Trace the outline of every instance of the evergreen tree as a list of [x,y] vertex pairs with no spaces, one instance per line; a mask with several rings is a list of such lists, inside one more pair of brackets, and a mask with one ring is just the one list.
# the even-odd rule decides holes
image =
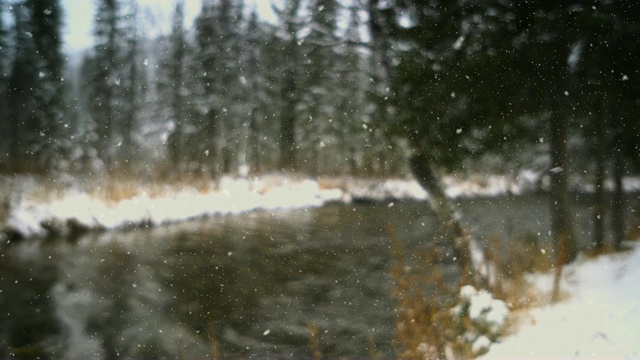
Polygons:
[[8,168],[8,148],[7,146],[10,142],[10,129],[8,107],[7,98],[9,69],[11,64],[9,44],[9,34],[5,26],[6,9],[6,0],[0,0],[0,171]]
[[56,0],[41,1],[27,0],[25,2],[13,4],[15,51],[15,56],[8,82],[9,116],[11,140],[8,148],[14,171],[44,171],[55,165],[60,154],[57,146],[60,141],[63,117],[62,72],[64,61],[61,52],[61,8]]
[[36,99],[33,89],[37,89],[38,75],[38,62],[35,44],[31,33],[29,9],[23,4],[13,4],[15,51],[15,56],[8,82],[8,91],[10,134],[9,154],[11,162],[11,168],[15,172],[35,170],[39,168],[36,158],[36,154],[39,149],[39,142],[40,132],[42,128],[36,110],[37,106]]
[[69,156],[67,160],[71,163],[70,172],[80,172],[89,169],[96,170],[91,167],[97,158],[96,152],[96,147],[91,145],[96,143],[94,124],[91,118],[91,113],[90,108],[92,104],[91,97],[91,90],[90,76],[93,71],[92,56],[91,51],[84,51],[80,56],[79,61],[72,63],[68,70],[66,76],[70,79],[66,82],[69,86],[67,91],[68,97],[67,103],[70,107],[68,117],[70,122],[68,139]]
[[269,42],[268,32],[260,26],[257,11],[253,9],[249,18],[242,48],[243,62],[243,69],[241,77],[242,89],[247,95],[247,107],[248,117],[247,122],[242,125],[242,134],[238,161],[240,173],[245,173],[251,170],[260,172],[265,164],[264,148],[265,138],[269,133],[265,119],[271,112],[274,105],[270,100],[274,97],[270,92],[270,87],[267,71],[265,51],[266,46]]
[[336,101],[338,105],[336,113],[338,126],[339,152],[343,165],[343,173],[354,174],[362,169],[363,162],[363,155],[368,151],[372,144],[369,128],[371,121],[366,112],[367,105],[366,92],[368,87],[367,74],[362,70],[367,68],[366,59],[357,46],[361,43],[360,32],[361,26],[357,7],[349,10],[347,27],[343,43],[338,49],[339,64],[334,71],[338,73],[338,82],[335,86],[338,91],[332,92],[340,97]]
[[221,107],[221,102],[218,83],[220,55],[219,48],[216,48],[217,41],[220,36],[218,24],[218,9],[215,2],[211,0],[205,0],[202,4],[202,9],[195,22],[197,54],[195,64],[200,82],[201,92],[199,101],[202,108],[202,115],[197,126],[202,137],[201,141],[205,145],[203,161],[217,176],[221,175],[223,163],[222,126],[220,119]]
[[130,0],[127,7],[127,12],[123,18],[123,35],[125,40],[123,44],[121,70],[123,77],[121,84],[121,97],[119,109],[119,122],[118,131],[121,141],[119,160],[122,168],[127,169],[131,167],[132,159],[135,155],[133,150],[137,148],[135,141],[135,136],[143,110],[142,105],[146,103],[147,87],[147,79],[144,64],[148,62],[141,45],[142,36],[138,24],[141,20],[138,11],[138,7],[135,0]]
[[548,123],[551,178],[550,195],[551,221],[551,232],[557,247],[557,253],[563,263],[574,261],[577,254],[577,247],[570,208],[571,204],[568,191],[568,153],[567,146],[569,131],[569,119],[574,114],[566,110],[571,109],[571,72],[569,60],[572,47],[580,38],[580,31],[583,27],[581,12],[576,11],[580,3],[549,3],[542,1],[527,3],[515,2],[513,7],[517,24],[516,35],[528,40],[517,51],[523,62],[521,68],[535,80],[527,84],[533,94],[543,101],[542,108],[548,115]]
[[[640,12],[640,7],[635,3],[620,1],[614,1],[583,9],[581,16],[582,21],[580,38],[573,51],[573,66],[576,70],[576,93],[580,97],[575,101],[588,113],[583,116],[588,120],[581,129],[583,137],[582,147],[577,150],[587,154],[589,162],[595,158],[595,164],[589,163],[585,166],[595,165],[595,179],[596,195],[594,205],[593,221],[595,225],[593,243],[594,247],[601,249],[607,244],[605,221],[607,210],[611,210],[612,225],[614,244],[618,246],[624,235],[622,181],[625,171],[625,163],[636,156],[629,157],[623,149],[625,142],[634,143],[633,139],[637,122],[632,121],[629,115],[637,105],[638,91],[637,86],[632,86],[628,76],[636,71],[635,64],[628,59],[638,56],[639,47],[636,41],[632,40],[637,35],[639,27],[637,17]],[[614,178],[615,190],[610,202],[605,186],[606,177]],[[589,101],[580,101],[585,97]]]
[[218,20],[219,36],[216,48],[220,56],[220,60],[216,67],[218,92],[221,96],[222,111],[221,115],[220,142],[222,149],[222,169],[226,174],[237,168],[237,155],[240,150],[241,137],[243,133],[242,129],[247,112],[246,101],[246,94],[242,86],[241,76],[245,58],[242,53],[249,49],[242,49],[244,32],[243,2],[238,0],[221,0],[219,6]]
[[305,120],[299,123],[299,128],[301,135],[298,149],[308,150],[308,170],[313,176],[317,176],[325,166],[336,165],[335,161],[322,161],[332,149],[335,154],[337,142],[335,136],[334,128],[336,117],[336,104],[339,100],[336,96],[336,92],[329,89],[337,89],[336,55],[332,46],[338,38],[336,33],[338,14],[338,4],[333,0],[316,0],[309,3],[310,18],[304,30],[310,32],[305,38],[300,40],[301,63],[295,64],[300,70],[297,77],[300,84],[300,118]]
[[122,77],[120,66],[120,62],[122,58],[122,48],[120,42],[123,38],[121,23],[122,14],[120,0],[100,0],[97,4],[94,27],[95,43],[91,60],[85,66],[91,65],[88,76],[88,80],[90,95],[89,99],[92,118],[95,125],[97,157],[102,161],[107,169],[111,167],[114,155],[114,141],[116,134],[119,95],[118,92]]
[[[453,245],[458,259],[462,276],[470,274],[470,239],[466,236],[458,219],[455,208],[445,195],[439,177],[443,170],[460,170],[466,159],[478,158],[493,153],[501,153],[527,143],[527,124],[520,121],[522,103],[521,78],[500,75],[507,69],[518,69],[516,53],[513,48],[514,28],[508,23],[510,8],[502,2],[466,2],[432,1],[428,2],[408,1],[398,5],[392,11],[376,8],[380,21],[386,23],[388,35],[398,50],[395,55],[398,66],[393,66],[392,91],[397,121],[389,125],[392,131],[407,137],[413,153],[410,163],[414,174],[430,195],[430,204]],[[406,23],[399,24],[398,19]]]
[[187,47],[185,35],[184,22],[184,1],[177,1],[174,11],[172,22],[172,31],[169,38],[168,48],[166,60],[163,61],[163,69],[167,74],[166,82],[161,85],[163,103],[170,104],[168,117],[173,122],[173,130],[169,140],[169,155],[172,164],[176,171],[181,172],[183,169],[186,161],[185,154],[185,128],[187,124],[187,105],[185,79],[186,55]]
[[29,8],[31,29],[36,52],[38,75],[37,87],[33,94],[36,98],[36,110],[40,125],[40,148],[38,161],[47,168],[55,166],[65,154],[61,146],[65,140],[69,125],[65,118],[65,103],[63,75],[65,63],[62,51],[62,7],[59,0],[26,0],[25,4]]
[[229,172],[238,162],[236,154],[240,152],[243,120],[247,112],[246,95],[242,88],[243,51],[249,51],[242,48],[245,23],[244,23],[242,2],[235,0],[222,0],[220,1],[203,1],[201,13],[196,20],[196,55],[194,64],[197,68],[196,74],[200,82],[200,103],[202,110],[200,129],[206,147],[205,152],[208,164],[213,173],[218,176],[224,172]]
[[384,173],[388,173],[388,164],[387,160],[389,141],[392,125],[390,120],[393,116],[389,100],[393,77],[391,44],[394,37],[393,30],[395,26],[393,19],[392,9],[384,4],[384,0],[367,0],[364,6],[368,17],[367,28],[370,38],[370,49],[368,70],[371,80],[367,90],[370,103],[372,104],[370,113],[373,139],[371,148],[369,150],[372,154],[367,166],[373,171]]
[[297,144],[296,136],[297,128],[297,108],[299,101],[299,95],[298,72],[297,65],[302,60],[299,48],[299,25],[298,14],[301,4],[301,0],[293,0],[286,3],[284,9],[278,11],[283,32],[283,44],[282,53],[286,55],[280,70],[282,71],[280,102],[281,109],[279,114],[280,118],[279,150],[280,150],[278,167],[283,170],[295,170],[299,167],[296,156]]
[[258,99],[253,133],[258,145],[254,150],[259,158],[260,166],[263,170],[281,169],[281,146],[280,139],[282,135],[281,118],[284,110],[283,101],[283,71],[284,65],[288,60],[283,58],[283,50],[287,41],[281,36],[279,28],[265,23],[259,23],[259,31],[255,40],[259,42],[259,56],[256,60],[258,78],[253,83],[257,90]]

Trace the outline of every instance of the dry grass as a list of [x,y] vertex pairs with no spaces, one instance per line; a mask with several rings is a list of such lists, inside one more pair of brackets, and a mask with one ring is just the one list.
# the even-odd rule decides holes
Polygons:
[[211,356],[212,360],[217,360],[221,359],[221,355],[220,350],[219,341],[216,328],[215,323],[213,320],[209,320],[209,335],[211,343]]
[[347,187],[344,180],[340,178],[334,177],[331,178],[325,177],[318,179],[318,185],[321,190],[338,189],[345,191],[347,190]]
[[313,354],[313,360],[322,360],[322,353],[320,349],[320,344],[319,337],[320,329],[313,324],[307,324],[307,328],[310,332],[309,337],[310,342],[309,347]]
[[[460,334],[478,332],[469,318],[453,316],[447,309],[452,308],[458,296],[457,289],[448,287],[439,268],[441,254],[434,249],[424,249],[413,254],[422,261],[412,269],[406,262],[407,256],[404,244],[394,236],[391,228],[392,244],[392,254],[395,264],[390,273],[395,283],[392,294],[396,302],[396,334],[394,342],[399,359],[446,359],[446,348],[460,358],[472,358],[476,355],[467,341]],[[541,303],[543,298],[526,279],[526,275],[533,272],[547,272],[554,268],[550,249],[540,248],[536,235],[526,234],[506,242],[495,236],[488,240],[485,249],[485,261],[493,269],[492,294],[509,304],[513,313],[502,330],[496,336],[514,331],[523,320],[528,309]]]
[[487,243],[491,246],[485,247],[485,259],[490,262],[494,270],[494,286],[492,292],[510,305],[513,310],[525,309],[539,304],[542,300],[534,287],[526,281],[526,275],[537,272],[542,273],[550,271],[554,268],[553,253],[551,246],[541,247],[537,235],[530,233],[526,233],[513,238],[506,242],[502,242],[500,237],[496,235],[492,236]]
[[60,197],[68,190],[68,185],[60,184],[57,180],[44,177],[34,177],[29,179],[25,179],[25,181],[34,183],[24,189],[25,193],[24,192],[25,197],[31,200],[39,202],[47,202]]
[[[491,291],[494,296],[502,300],[509,305],[510,311],[509,317],[504,327],[501,331],[502,336],[516,333],[520,326],[527,321],[534,321],[528,314],[531,309],[548,303],[548,294],[543,294],[527,279],[529,274],[538,273],[548,273],[556,269],[554,252],[552,244],[541,246],[537,235],[533,233],[525,233],[504,241],[497,235],[492,236],[486,243],[484,250],[485,259],[493,269],[493,287]],[[563,299],[568,295],[559,290],[558,298]]]
[[448,312],[442,310],[451,307],[442,303],[442,294],[449,298],[451,293],[438,266],[437,252],[432,249],[427,249],[418,255],[422,260],[415,271],[406,262],[406,251],[404,243],[395,237],[393,229],[388,229],[392,239],[392,256],[395,262],[391,272],[394,283],[392,294],[396,302],[395,310],[396,316],[396,334],[394,342],[399,359],[440,359],[445,358],[445,346],[450,335],[451,320]]
[[194,173],[186,173],[178,176],[166,178],[160,177],[145,178],[137,176],[130,176],[126,174],[113,173],[100,180],[86,185],[91,196],[109,203],[113,203],[134,198],[143,194],[152,198],[164,196],[186,188],[193,188],[202,193],[208,193],[216,189],[215,180],[209,175],[196,176]]

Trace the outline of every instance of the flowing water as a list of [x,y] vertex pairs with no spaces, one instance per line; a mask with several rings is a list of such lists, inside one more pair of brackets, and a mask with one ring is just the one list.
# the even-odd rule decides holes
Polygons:
[[[313,358],[314,342],[325,357],[369,358],[393,356],[394,317],[390,269],[392,265],[390,227],[410,250],[435,244],[446,253],[450,252],[426,203],[414,202],[373,204],[331,205],[323,208],[252,213],[197,220],[175,225],[86,235],[73,241],[66,239],[25,242],[0,249],[0,358],[17,358],[138,359],[206,359],[218,354],[224,358]],[[504,241],[522,233],[536,234],[542,242],[548,241],[548,204],[543,196],[463,200],[459,204],[472,231],[484,237],[499,234]],[[577,213],[576,226],[585,237],[591,229],[586,205],[582,205]],[[452,261],[444,261],[442,267],[455,267]]]

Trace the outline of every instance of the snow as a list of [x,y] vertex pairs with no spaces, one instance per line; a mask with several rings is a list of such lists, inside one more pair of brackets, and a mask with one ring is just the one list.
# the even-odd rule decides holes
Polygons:
[[478,292],[469,296],[470,307],[469,310],[469,315],[472,320],[479,319],[482,314],[485,320],[489,323],[501,326],[509,312],[508,308],[502,301],[494,299],[491,294],[484,290]]
[[[476,288],[470,285],[466,285],[461,287],[459,295],[459,302],[453,307],[449,311],[452,316],[453,322],[451,326],[455,329],[463,328],[464,332],[456,338],[457,346],[465,343],[467,348],[475,356],[486,351],[496,339],[505,325],[510,312],[507,305],[501,300],[494,299],[491,293],[485,290],[476,290]],[[455,354],[455,345],[446,350],[448,360],[458,358]],[[464,350],[462,354],[468,354]]]
[[[138,189],[138,195],[124,199],[107,199],[79,189],[90,187],[65,179],[65,189],[57,189],[54,193],[43,196],[41,188],[46,186],[32,178],[0,178],[0,186],[7,189],[10,199],[0,199],[0,203],[10,204],[8,213],[3,216],[0,210],[0,244],[4,233],[16,233],[25,237],[44,236],[52,232],[68,232],[70,222],[77,228],[94,229],[111,229],[144,225],[158,225],[208,216],[237,214],[257,210],[297,209],[322,206],[331,202],[349,203],[355,200],[386,201],[409,199],[423,201],[428,198],[428,194],[415,179],[349,178],[345,177],[323,178],[318,180],[299,178],[277,174],[269,174],[250,179],[225,176],[216,183],[212,182],[205,187],[185,186],[173,189],[167,186],[161,192],[142,189]],[[473,176],[465,178],[447,176],[442,179],[445,192],[450,198],[477,196],[494,196],[504,194],[519,194],[537,189],[540,183],[541,173],[525,170],[514,176],[499,175]],[[640,179],[625,179],[625,189],[630,190],[640,190]]]
[[[224,177],[217,183],[209,186],[213,190],[203,191],[189,186],[174,190],[166,190],[160,195],[151,196],[143,189],[135,196],[120,200],[107,200],[72,187],[50,199],[44,199],[40,196],[29,196],[29,190],[22,189],[23,195],[12,203],[11,210],[0,228],[9,229],[25,237],[44,236],[52,229],[63,233],[68,230],[67,224],[72,220],[75,226],[89,229],[112,229],[143,225],[158,225],[207,216],[237,214],[257,210],[273,210],[318,207],[333,202],[349,203],[354,199],[367,199],[378,201],[393,199],[426,199],[426,194],[415,180],[361,180],[348,182],[343,179],[320,180],[300,179],[275,175],[251,179]],[[31,188],[39,188],[35,183]]]
[[446,195],[451,198],[467,197],[472,196],[494,196],[506,194],[521,194],[528,191],[536,190],[542,174],[531,170],[522,170],[516,176],[506,175],[477,175],[467,178],[463,178],[455,176],[444,176],[443,183]]
[[486,349],[490,348],[491,344],[491,340],[487,337],[483,335],[482,334],[472,345],[472,350],[474,353],[478,353],[484,349]]
[[[460,291],[460,297],[463,302],[468,302],[469,306],[468,313],[470,319],[474,321],[481,321],[490,325],[492,333],[498,331],[504,324],[510,312],[507,306],[503,301],[496,299],[486,290],[476,290],[472,285],[464,285]],[[453,311],[458,313],[462,310],[457,307],[454,307]]]
[[[603,256],[593,259],[581,259],[563,270],[561,288],[565,295],[562,302],[537,308],[522,316],[522,323],[514,335],[504,339],[502,343],[492,345],[490,351],[483,359],[508,359],[517,358],[540,359],[640,359],[640,242],[625,243],[632,247],[632,251]],[[534,275],[531,279],[542,293],[549,293],[552,287],[553,277],[548,275]]]

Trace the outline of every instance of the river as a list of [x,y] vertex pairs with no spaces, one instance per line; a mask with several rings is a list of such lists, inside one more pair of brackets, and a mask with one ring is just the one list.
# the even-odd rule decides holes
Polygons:
[[[393,357],[394,302],[391,296],[392,238],[400,239],[410,251],[432,245],[450,253],[427,204],[422,202],[386,202],[366,204],[336,205],[300,210],[258,211],[241,215],[215,217],[162,227],[88,234],[73,240],[26,241],[0,250],[0,358],[8,358],[10,353],[22,358],[133,359],[203,359],[219,353],[222,358],[312,358],[315,343],[324,356],[357,358],[382,356]],[[523,234],[534,234],[543,243],[548,242],[548,204],[543,195],[460,200],[458,204],[471,231],[483,237],[498,236],[506,243]],[[576,228],[586,240],[591,228],[586,202],[576,211]],[[455,267],[454,261],[442,261],[442,268]]]

